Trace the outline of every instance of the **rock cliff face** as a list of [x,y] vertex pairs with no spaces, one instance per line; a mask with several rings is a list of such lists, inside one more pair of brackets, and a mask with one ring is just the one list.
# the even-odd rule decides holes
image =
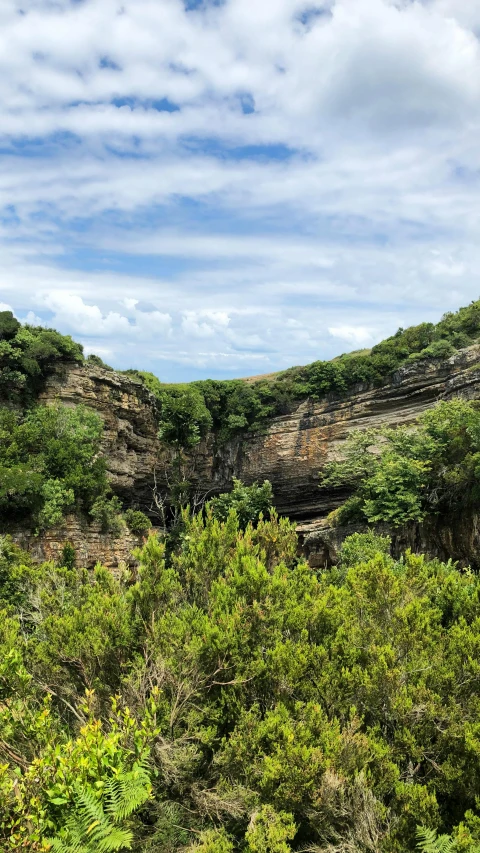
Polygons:
[[108,568],[115,574],[119,573],[124,569],[135,565],[135,560],[132,554],[133,550],[142,544],[142,539],[132,534],[126,529],[117,537],[102,532],[99,524],[94,522],[90,524],[84,519],[69,514],[62,524],[36,536],[32,531],[20,530],[14,535],[14,539],[24,550],[28,551],[36,562],[52,561],[60,563],[63,546],[67,541],[75,547],[77,566],[92,568],[98,563]]
[[[351,430],[414,422],[418,415],[438,400],[461,396],[467,398],[480,397],[480,346],[474,345],[441,362],[426,361],[402,367],[384,386],[375,388],[358,386],[346,396],[302,401],[286,415],[272,419],[263,433],[240,436],[219,446],[214,435],[209,435],[197,448],[191,462],[191,476],[200,493],[214,494],[228,489],[234,476],[247,483],[268,479],[272,482],[277,510],[296,520],[307,551],[309,541],[312,562],[328,559],[324,517],[344,500],[345,494],[338,490],[320,489],[319,472],[328,459],[341,454],[344,441]],[[164,481],[169,463],[169,452],[157,438],[156,401],[138,380],[93,366],[74,365],[63,370],[50,379],[42,396],[43,402],[58,401],[68,405],[83,403],[98,411],[104,420],[105,427],[103,447],[113,488],[127,502],[137,502],[146,510],[150,504],[155,471],[158,482]]]

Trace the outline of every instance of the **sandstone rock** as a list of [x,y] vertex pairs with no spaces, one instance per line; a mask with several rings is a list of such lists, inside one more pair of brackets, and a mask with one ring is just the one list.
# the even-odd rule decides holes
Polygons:
[[36,562],[53,561],[57,564],[61,557],[63,547],[68,542],[72,544],[76,553],[76,562],[78,566],[91,569],[99,562],[116,573],[127,567],[136,565],[131,552],[142,543],[143,539],[125,530],[117,537],[102,532],[99,524],[94,522],[90,523],[74,515],[68,515],[62,524],[38,535],[31,531],[19,530],[13,532],[13,538],[22,548],[30,553]]
[[[324,517],[345,499],[349,491],[320,488],[319,473],[326,460],[341,454],[344,441],[353,429],[413,423],[422,412],[439,400],[460,396],[470,399],[480,397],[480,345],[473,345],[444,361],[424,361],[402,367],[381,387],[359,386],[343,396],[331,396],[319,401],[308,399],[292,406],[288,414],[273,418],[263,432],[239,436],[222,445],[212,433],[198,446],[190,460],[190,477],[200,493],[210,495],[230,489],[234,476],[248,483],[269,479],[273,487],[275,503],[279,512],[297,520],[302,541],[313,563],[331,559],[341,532],[328,532]],[[157,406],[155,398],[133,377],[87,364],[67,366],[50,378],[40,399],[46,403],[57,401],[67,405],[82,403],[98,411],[105,422],[103,447],[112,488],[128,504],[135,503],[147,512],[151,506],[154,475],[161,483],[168,471],[171,453],[157,438]],[[98,539],[98,531],[79,522],[80,527],[69,537],[77,542],[83,539],[90,563],[97,556],[113,565],[126,558],[123,546]],[[46,554],[55,550],[53,533],[48,533],[36,548]],[[472,548],[476,540],[471,531],[466,535]],[[417,543],[426,534],[416,531]]]

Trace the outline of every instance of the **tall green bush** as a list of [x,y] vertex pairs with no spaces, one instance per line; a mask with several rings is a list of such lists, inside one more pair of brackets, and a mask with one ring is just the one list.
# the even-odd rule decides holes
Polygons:
[[362,520],[374,523],[383,521],[396,526],[411,521],[421,521],[428,515],[443,513],[458,513],[465,509],[474,507],[480,498],[480,407],[476,401],[455,400],[443,402],[422,414],[416,427],[403,427],[353,433],[348,439],[343,459],[329,462],[321,473],[321,485],[331,487],[350,485],[354,495],[333,515],[336,521]]
[[235,510],[222,522],[211,511],[192,517],[184,513],[184,533],[167,566],[164,544],[153,534],[137,552],[138,570],[116,578],[99,566],[91,576],[80,568],[23,565],[23,555],[7,544],[1,572],[8,591],[0,621],[0,848],[7,850],[66,850],[77,841],[86,851],[117,840],[143,853],[192,851],[216,853],[329,849],[407,853],[418,849],[437,849],[444,835],[456,853],[474,853],[480,839],[480,812],[476,798],[480,784],[478,657],[480,648],[480,581],[476,574],[408,553],[395,562],[384,539],[355,537],[342,548],[342,567],[317,573],[298,559],[294,526],[273,516],[241,529]]

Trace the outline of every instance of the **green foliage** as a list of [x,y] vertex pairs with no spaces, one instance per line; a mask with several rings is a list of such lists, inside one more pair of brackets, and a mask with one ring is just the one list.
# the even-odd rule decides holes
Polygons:
[[259,520],[260,516],[267,517],[271,510],[273,499],[273,490],[270,482],[266,481],[261,485],[255,483],[250,486],[246,486],[239,480],[234,478],[232,491],[220,495],[209,502],[214,517],[225,522],[233,509],[237,515],[240,527],[244,530],[249,523],[255,524]]
[[[3,542],[0,560],[2,595],[0,622],[0,844],[2,850],[58,851],[133,848],[142,853],[234,853],[288,853],[300,850],[336,850],[410,853],[418,843],[436,843],[446,834],[456,853],[476,853],[480,824],[480,662],[480,579],[475,573],[407,552],[397,561],[390,556],[388,539],[370,533],[352,536],[342,547],[339,567],[317,573],[299,559],[294,526],[273,513],[243,527],[234,507],[222,521],[209,506],[195,517],[184,511],[182,533],[174,549],[152,533],[135,553],[137,568],[116,578],[99,565],[92,574],[76,567],[32,566],[8,539]],[[456,435],[460,416],[454,411],[448,426],[435,414],[431,423],[440,436]],[[416,836],[419,824],[429,827],[427,835]]]
[[[459,348],[464,347],[477,340],[480,334],[480,300],[454,313],[446,314],[438,324],[424,323],[408,329],[399,329],[396,334],[368,350],[342,355],[330,362],[318,361],[304,367],[295,367],[269,378],[254,381],[232,380],[223,381],[207,380],[186,385],[163,385],[153,374],[133,371],[159,400],[161,408],[161,435],[169,443],[176,443],[186,448],[196,443],[201,435],[212,426],[219,443],[244,431],[262,429],[272,416],[284,414],[298,401],[307,397],[318,399],[329,395],[342,396],[359,384],[377,385],[382,383],[401,367],[411,362],[448,358]],[[185,428],[182,399],[192,412],[192,432]],[[192,397],[186,397],[189,388]]]
[[73,490],[66,487],[64,483],[58,479],[50,479],[45,481],[42,487],[41,494],[43,501],[43,505],[38,516],[40,526],[46,528],[53,526],[59,523],[68,509],[73,507],[75,500],[75,494]]
[[122,505],[120,499],[116,496],[107,497],[105,494],[101,494],[94,502],[90,510],[90,515],[95,521],[101,525],[101,529],[103,533],[110,533],[116,536],[121,534],[123,527],[123,520],[121,515],[122,509]]
[[33,402],[47,377],[59,364],[75,361],[79,362],[83,361],[83,351],[81,345],[74,342],[70,336],[64,336],[54,330],[26,325],[22,327],[10,312],[4,310],[0,315],[0,400],[10,400],[24,404]]
[[95,717],[92,706],[95,696],[88,692],[79,705],[79,712],[85,715],[85,720],[77,734],[71,738],[60,728],[53,709],[48,702],[38,709],[36,740],[43,747],[30,765],[14,775],[8,772],[8,765],[0,766],[0,790],[4,793],[6,810],[3,827],[8,833],[5,850],[25,848],[36,850],[54,850],[60,853],[87,853],[131,849],[136,823],[131,816],[150,798],[151,786],[148,759],[149,754],[148,739],[155,731],[154,721],[155,703],[151,702],[142,721],[133,717],[128,708],[120,708],[114,699],[108,718],[104,722]]
[[456,399],[448,402],[442,402],[421,416],[416,428],[388,428],[377,431],[369,430],[352,434],[347,443],[344,459],[332,462],[325,466],[321,480],[324,486],[347,485],[354,488],[354,494],[335,515],[334,521],[365,520],[372,523],[384,521],[396,526],[409,521],[422,521],[429,513],[451,513],[475,505],[480,497],[480,409],[477,403]]
[[141,511],[132,509],[128,509],[124,514],[124,518],[131,532],[138,535],[145,535],[152,526],[150,519]]
[[98,355],[94,354],[89,354],[86,359],[86,364],[95,366],[99,367],[105,370],[111,371],[114,369],[110,365],[106,364]]
[[367,533],[355,533],[346,538],[340,549],[339,560],[340,566],[345,570],[361,563],[367,562],[379,554],[387,556],[390,554],[391,540],[386,536],[377,535],[372,530]]
[[0,340],[7,341],[13,339],[20,328],[20,323],[13,315],[11,311],[0,311]]
[[292,815],[285,812],[276,812],[270,805],[265,805],[253,815],[246,833],[247,848],[250,853],[290,853],[291,849],[287,842],[295,837],[296,828]]
[[234,847],[223,829],[218,830],[211,829],[201,833],[199,842],[192,845],[187,848],[190,851],[197,853],[234,853]]
[[[85,788],[77,784],[72,786],[71,806],[67,820],[60,836],[49,840],[53,853],[108,853],[132,848],[133,834],[132,830],[126,826],[127,819],[144,804],[150,794],[150,778],[146,768],[137,764],[130,771],[120,766],[103,784],[101,801],[98,797],[98,788]],[[57,803],[61,804],[62,797],[56,797]]]
[[206,433],[212,424],[212,419],[201,393],[194,385],[163,385],[150,374],[140,374],[149,388],[156,396],[160,406],[160,418],[159,437],[168,444],[178,449],[192,449]]
[[[0,538],[0,608],[10,606],[19,609],[25,601],[24,579],[24,574],[31,565],[31,560],[28,554],[15,545],[9,536],[2,535]],[[20,565],[24,567],[23,572],[20,568]]]
[[23,419],[9,409],[0,408],[0,513],[5,520],[16,520],[28,516],[41,527],[49,527],[59,523],[66,512],[75,507],[88,510],[97,498],[108,491],[104,460],[99,455],[103,424],[99,415],[83,406],[71,407],[54,405],[33,407]]
[[72,543],[67,541],[63,546],[61,554],[61,559],[60,563],[61,567],[65,567],[67,569],[72,570],[75,568],[76,560],[76,552],[74,547]]
[[417,849],[422,853],[455,853],[456,849],[455,844],[452,838],[446,835],[438,835],[436,831],[420,826],[417,830]]
[[[409,357],[408,361],[417,361],[427,359],[446,359],[453,355],[456,351],[456,348],[448,340],[442,339],[434,340],[434,341],[418,353],[412,353]],[[465,344],[468,345],[468,338]]]

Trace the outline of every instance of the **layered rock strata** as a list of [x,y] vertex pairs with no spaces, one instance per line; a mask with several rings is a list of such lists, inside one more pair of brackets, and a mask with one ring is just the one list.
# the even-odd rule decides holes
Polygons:
[[[233,476],[247,483],[269,479],[272,483],[277,510],[298,522],[299,532],[313,563],[328,560],[325,536],[335,539],[340,533],[326,532],[325,519],[327,514],[344,500],[347,491],[320,488],[319,473],[327,460],[341,455],[344,442],[352,430],[412,423],[425,410],[439,400],[460,396],[470,399],[480,397],[480,346],[474,345],[461,351],[445,361],[424,361],[402,367],[382,387],[358,386],[343,396],[331,396],[319,401],[308,399],[293,405],[287,414],[271,419],[262,432],[245,434],[220,445],[212,433],[199,445],[190,461],[189,475],[199,494],[213,494],[230,489]],[[148,511],[152,506],[152,491],[155,481],[166,486],[171,455],[157,437],[158,412],[155,399],[138,380],[127,375],[88,365],[71,365],[50,378],[41,399],[47,403],[57,401],[67,405],[84,404],[98,411],[104,420],[103,451],[113,489],[128,503],[134,503]],[[98,533],[84,526],[69,536],[75,543],[96,537]],[[94,540],[88,549],[90,563],[106,544],[97,547]]]
[[91,569],[98,563],[109,569],[115,574],[121,573],[124,569],[133,567],[136,563],[132,553],[142,543],[142,539],[125,529],[117,536],[102,532],[100,525],[94,522],[91,523],[74,515],[68,515],[62,524],[39,534],[24,530],[18,530],[13,533],[13,538],[23,549],[29,552],[35,562],[53,561],[61,564],[63,546],[68,542],[74,547],[76,554],[76,562],[78,566]]

